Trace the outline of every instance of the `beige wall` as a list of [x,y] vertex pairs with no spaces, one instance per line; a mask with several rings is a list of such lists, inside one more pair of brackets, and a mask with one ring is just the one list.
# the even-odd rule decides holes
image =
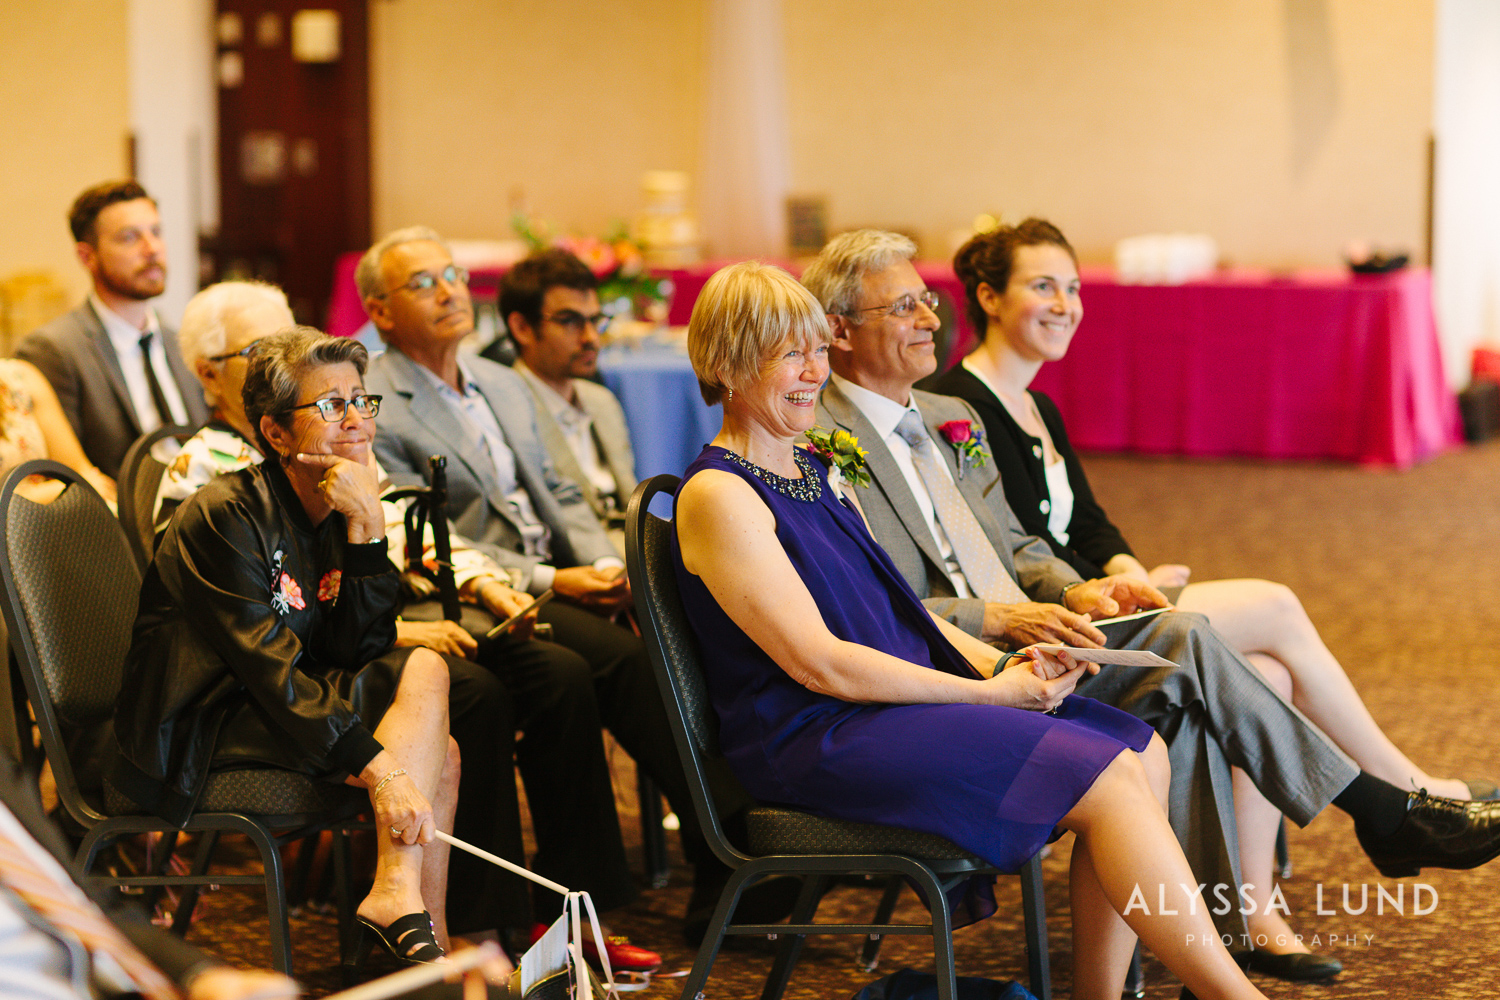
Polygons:
[[899,0],[860,0],[858,18],[842,0],[795,0],[786,4],[794,183],[799,191],[827,194],[833,225],[879,224],[918,230],[932,249],[947,249],[948,233],[985,209],[1013,220],[1032,213],[1051,216],[1087,256],[1108,256],[1116,239],[1135,233],[1178,230],[1210,233],[1233,261],[1262,264],[1333,263],[1343,241],[1352,237],[1393,240],[1420,251],[1425,197],[1425,146],[1431,120],[1432,0],[1134,0],[1037,4],[1028,0],[932,0],[919,6]]
[[421,222],[451,237],[508,237],[511,194],[521,192],[532,214],[568,229],[602,234],[616,219],[629,219],[641,206],[640,176],[650,169],[695,169],[699,129],[704,15],[699,0],[633,0],[603,3],[586,0],[398,0],[371,4],[372,163],[375,231]]
[[64,285],[69,308],[87,289],[86,275],[77,262],[64,217],[75,195],[94,182],[123,175],[127,168],[126,140],[129,129],[126,0],[53,0],[42,10],[34,4],[10,3],[0,8],[0,106],[6,109],[4,152],[0,157],[0,186],[6,210],[0,214],[0,280],[22,271],[51,270]]
[[[1232,261],[1273,265],[1334,263],[1343,241],[1357,236],[1422,248],[1426,143],[1430,129],[1434,0],[1088,0],[1047,4],[1014,0],[786,0],[784,7],[793,191],[826,195],[831,226],[886,225],[917,231],[934,254],[947,251],[951,232],[983,210],[1046,214],[1065,227],[1087,257],[1107,256],[1117,238],[1142,232],[1178,229],[1211,233]],[[638,175],[647,168],[697,166],[704,62],[702,0],[434,2],[394,0],[372,5],[375,222],[379,229],[424,220],[455,236],[505,236],[509,193],[519,188],[537,215],[592,232],[639,208]]]

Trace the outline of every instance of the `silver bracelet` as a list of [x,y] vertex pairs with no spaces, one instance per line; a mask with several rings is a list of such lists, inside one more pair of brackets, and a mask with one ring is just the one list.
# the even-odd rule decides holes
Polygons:
[[408,772],[403,768],[398,768],[391,771],[378,782],[371,794],[372,799],[376,796],[383,787],[393,778],[399,775],[404,775]]

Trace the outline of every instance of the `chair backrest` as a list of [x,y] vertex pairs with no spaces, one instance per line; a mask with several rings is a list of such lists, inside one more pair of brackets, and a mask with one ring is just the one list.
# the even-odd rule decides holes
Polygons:
[[175,437],[179,442],[185,441],[195,433],[192,427],[168,424],[136,440],[128,450],[122,462],[117,492],[119,520],[139,569],[143,572],[154,554],[155,540],[154,514],[156,496],[166,466],[152,456],[152,451],[157,443],[168,437]]
[[730,772],[719,750],[717,716],[713,709],[702,670],[700,648],[682,605],[670,548],[672,523],[650,512],[653,498],[674,495],[680,479],[674,475],[661,474],[639,483],[629,502],[625,524],[627,569],[641,633],[667,709],[667,714],[703,830],[714,852],[733,867],[750,859],[729,842],[720,823],[708,774],[712,771],[716,782],[730,780]]
[[[13,469],[0,488],[0,605],[63,804],[78,822],[91,827],[105,816],[85,799],[79,780],[94,777],[87,755],[98,748],[97,739],[108,739],[115,706],[121,694],[123,668],[139,603],[141,575],[119,522],[103,500],[78,474],[56,462],[36,459]],[[65,490],[50,504],[37,504],[15,493],[18,483],[38,473],[67,483]]]

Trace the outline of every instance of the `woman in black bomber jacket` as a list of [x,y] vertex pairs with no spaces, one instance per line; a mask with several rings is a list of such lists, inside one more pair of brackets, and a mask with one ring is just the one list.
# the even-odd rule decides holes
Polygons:
[[362,934],[373,931],[401,961],[432,961],[443,956],[447,850],[433,831],[452,828],[458,773],[457,750],[448,734],[448,669],[441,657],[425,648],[394,648],[398,577],[386,554],[371,445],[379,399],[363,393],[366,352],[360,344],[299,328],[260,340],[245,381],[246,410],[264,453],[281,459],[217,478],[184,503],[167,531],[146,576],[115,723],[121,754],[108,781],[141,806],[175,823],[187,819],[211,771],[268,765],[369,789],[379,837],[374,888],[357,909]]

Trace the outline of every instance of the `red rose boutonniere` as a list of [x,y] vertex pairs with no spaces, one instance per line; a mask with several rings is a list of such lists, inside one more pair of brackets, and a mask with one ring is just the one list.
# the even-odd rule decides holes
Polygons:
[[984,466],[987,462],[987,457],[982,447],[984,432],[968,420],[952,420],[939,425],[938,430],[958,454],[958,473],[960,479],[969,467]]

